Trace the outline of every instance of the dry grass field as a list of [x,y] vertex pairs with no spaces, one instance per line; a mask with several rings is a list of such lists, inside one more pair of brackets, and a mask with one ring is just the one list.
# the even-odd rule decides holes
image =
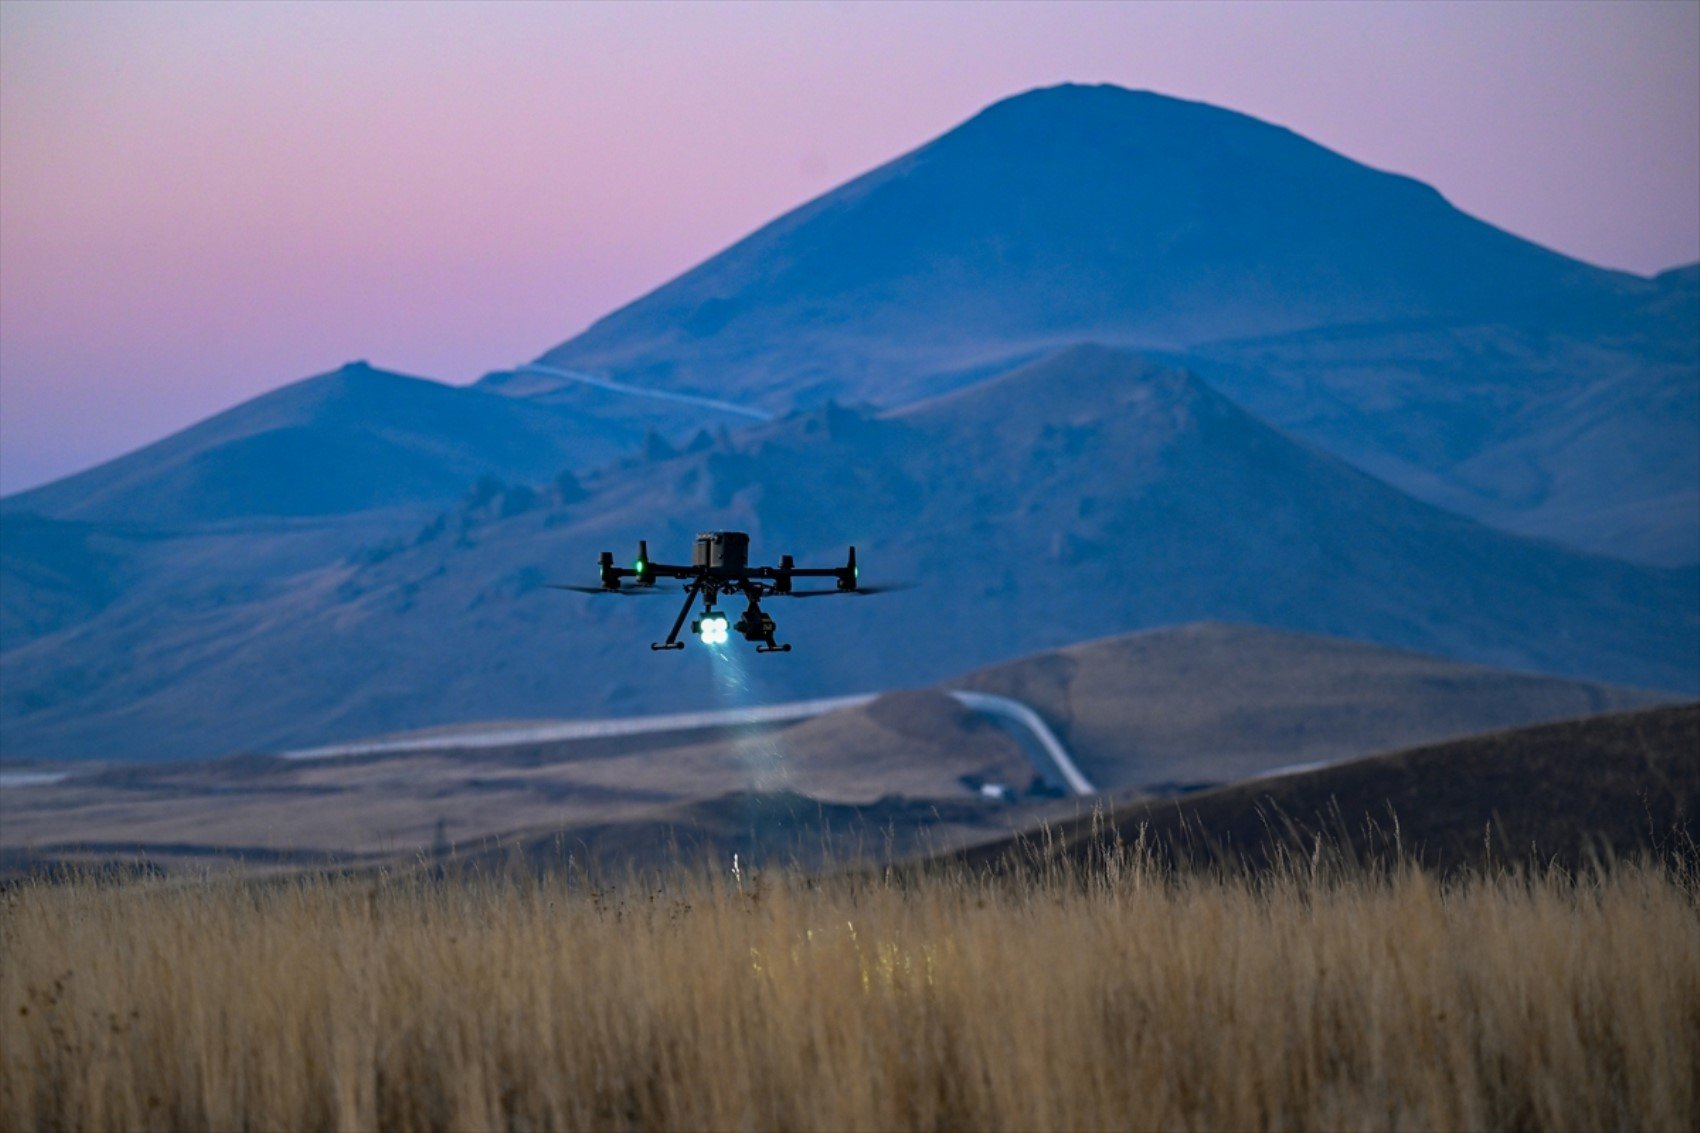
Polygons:
[[1700,878],[1689,859],[1582,874],[1473,873],[1443,881],[1408,866],[1357,873],[1300,860],[1256,875],[1180,874],[1125,846],[1090,871],[1060,863],[1024,880],[946,869],[821,877],[712,868],[599,883],[582,875],[345,878],[25,881],[0,894],[1,1129],[1258,1129],[1695,1129],[1700,1115]]

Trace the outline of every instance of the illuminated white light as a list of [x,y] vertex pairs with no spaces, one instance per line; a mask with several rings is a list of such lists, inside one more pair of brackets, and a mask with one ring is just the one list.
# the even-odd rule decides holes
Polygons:
[[728,640],[728,620],[723,616],[715,615],[702,618],[700,625],[700,636],[704,644],[713,645],[725,644]]

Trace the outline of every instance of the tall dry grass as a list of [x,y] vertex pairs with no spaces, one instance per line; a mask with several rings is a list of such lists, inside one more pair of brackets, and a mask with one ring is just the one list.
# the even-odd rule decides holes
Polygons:
[[953,876],[812,881],[797,875],[667,877],[600,890],[582,878],[171,883],[79,881],[22,885],[2,898],[0,1125],[8,1129],[664,1129],[1145,1128],[1695,1129],[1700,1122],[1700,890],[1688,869],[1633,865],[1581,878],[1506,875],[1442,883],[1415,870],[1190,878],[1126,859],[1110,870],[1016,881]]

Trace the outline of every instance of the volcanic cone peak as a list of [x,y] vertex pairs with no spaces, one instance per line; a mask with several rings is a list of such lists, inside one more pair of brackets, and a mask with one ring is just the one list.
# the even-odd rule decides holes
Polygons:
[[1112,87],[1063,86],[1001,101],[934,141],[806,204],[543,356],[549,365],[595,370],[672,389],[716,389],[736,400],[776,408],[838,395],[892,405],[958,384],[977,360],[1088,337],[1121,345],[1170,347],[1333,324],[1446,317],[1494,318],[1574,306],[1652,284],[1569,260],[1461,213],[1428,185],[1362,165],[1277,126],[1212,106]]

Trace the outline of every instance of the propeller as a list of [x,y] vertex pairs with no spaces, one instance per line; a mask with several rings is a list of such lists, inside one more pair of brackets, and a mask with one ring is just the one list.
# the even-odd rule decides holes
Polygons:
[[852,590],[829,589],[811,590],[793,590],[787,593],[774,595],[780,597],[792,597],[801,598],[840,595],[876,595],[914,589],[915,583],[901,583],[876,586],[860,586]]
[[598,586],[586,586],[563,584],[544,584],[549,588],[592,594],[614,594],[628,596],[644,596],[667,592],[651,586],[609,588]]

